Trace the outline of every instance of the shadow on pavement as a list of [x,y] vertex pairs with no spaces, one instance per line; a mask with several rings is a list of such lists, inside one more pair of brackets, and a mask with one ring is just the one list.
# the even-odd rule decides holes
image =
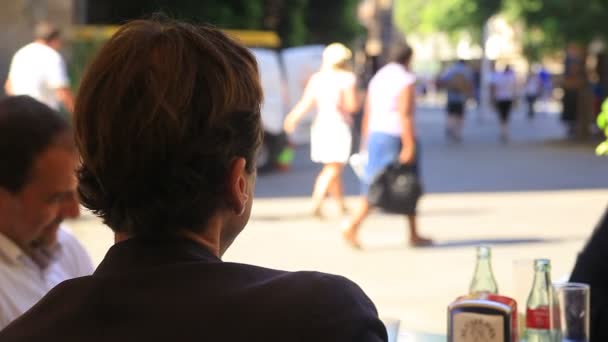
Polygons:
[[417,210],[417,214],[427,217],[436,217],[447,216],[451,217],[458,216],[466,216],[487,214],[489,213],[489,209],[473,208],[432,208],[434,209],[422,208],[424,209]]
[[[528,237],[524,238],[507,238],[501,239],[497,238],[479,239],[455,240],[440,240],[431,245],[423,247],[416,247],[417,250],[441,249],[467,247],[475,247],[479,245],[488,245],[492,246],[507,245],[538,244],[550,244],[585,239],[580,237],[562,238],[541,238]],[[371,245],[364,245],[363,252],[386,251],[406,248],[404,243],[399,244]],[[408,246],[407,248],[413,248]]]
[[[254,221],[271,222],[276,222],[289,220],[290,221],[303,221],[307,220],[309,221],[314,218],[310,213],[304,212],[298,212],[296,213],[272,214],[258,214],[252,213],[251,217],[250,219]],[[325,219],[319,219],[321,220],[329,220],[329,218]]]
[[482,239],[462,240],[458,240],[438,241],[432,245],[425,248],[441,248],[464,247],[468,247],[482,245],[490,245],[494,246],[501,245],[534,244],[545,243],[556,243],[563,242],[568,239],[558,238],[560,239],[532,238],[508,238],[502,239],[493,238],[489,239]]

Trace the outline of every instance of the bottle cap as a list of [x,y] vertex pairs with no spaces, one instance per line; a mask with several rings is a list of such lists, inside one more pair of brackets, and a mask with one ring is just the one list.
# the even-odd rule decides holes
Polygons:
[[489,246],[485,245],[479,245],[477,248],[477,254],[478,258],[489,258],[491,255],[491,249]]
[[535,259],[534,262],[535,267],[534,265],[536,271],[549,271],[550,269],[550,260],[548,259]]

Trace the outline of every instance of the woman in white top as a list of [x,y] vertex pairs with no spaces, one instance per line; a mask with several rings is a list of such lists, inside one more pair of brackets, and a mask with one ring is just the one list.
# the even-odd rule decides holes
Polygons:
[[[362,195],[358,209],[351,220],[343,229],[343,235],[345,239],[352,247],[361,248],[357,239],[358,228],[370,211],[370,205],[367,199],[367,191],[372,179],[388,165],[398,160],[402,164],[410,163],[416,166],[419,153],[416,147],[414,119],[415,101],[415,87],[416,77],[410,70],[410,62],[413,52],[411,48],[406,45],[393,52],[392,61],[378,71],[369,83],[361,132],[361,148],[368,151],[368,160],[362,181]],[[411,246],[425,246],[431,244],[432,240],[421,237],[418,233],[416,215],[407,215],[409,225],[410,235],[409,242]]]
[[328,192],[333,195],[343,213],[346,209],[344,204],[342,182],[342,170],[350,155],[352,138],[351,133],[352,114],[357,110],[355,87],[355,74],[346,70],[346,65],[352,54],[350,50],[340,43],[332,43],[324,49],[321,70],[312,75],[307,84],[301,99],[286,117],[284,123],[284,128],[287,133],[292,133],[295,129],[297,124],[315,104],[317,108],[317,114],[311,127],[311,159],[315,162],[325,164],[316,180],[312,196],[313,206],[313,215],[320,216],[322,203]]

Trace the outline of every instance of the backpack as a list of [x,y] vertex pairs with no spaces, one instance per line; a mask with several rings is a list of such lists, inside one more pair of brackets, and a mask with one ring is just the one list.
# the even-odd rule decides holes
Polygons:
[[471,97],[473,93],[472,85],[470,81],[465,76],[463,73],[455,73],[447,80],[446,84],[446,88],[450,91],[460,93],[468,97]]

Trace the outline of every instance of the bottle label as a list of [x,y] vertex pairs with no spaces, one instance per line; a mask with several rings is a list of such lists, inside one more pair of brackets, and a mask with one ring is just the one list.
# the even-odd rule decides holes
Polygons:
[[451,329],[448,333],[450,341],[457,342],[476,342],[480,341],[493,342],[511,342],[505,340],[506,334],[504,330],[504,323],[505,317],[500,315],[492,315],[467,312],[454,313]]
[[527,308],[526,313],[526,326],[527,328],[547,330],[551,328],[549,306],[541,306],[534,309]]

